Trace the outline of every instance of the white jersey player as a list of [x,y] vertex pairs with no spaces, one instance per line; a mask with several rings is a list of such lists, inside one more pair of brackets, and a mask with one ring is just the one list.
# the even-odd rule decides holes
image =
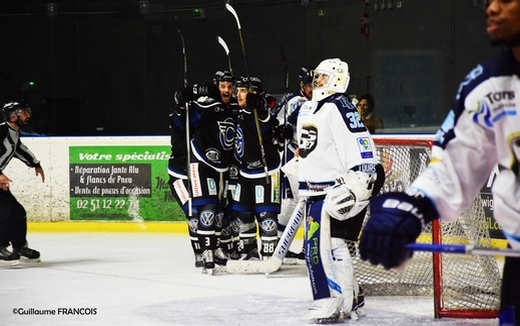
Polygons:
[[[371,217],[365,225],[359,246],[361,258],[375,264],[381,264],[387,269],[400,266],[412,256],[405,248],[407,243],[414,242],[421,232],[422,226],[438,218],[449,221],[457,218],[461,212],[471,204],[492,171],[498,166],[498,172],[492,188],[494,199],[494,215],[511,247],[520,251],[520,0],[492,0],[487,2],[487,31],[494,45],[506,45],[510,48],[475,67],[460,84],[454,107],[436,135],[434,157],[427,168],[412,184],[406,192],[393,192],[378,197],[371,205]],[[518,325],[520,321],[520,282],[517,277],[520,270],[520,259],[507,257],[504,265],[500,314],[500,325]]]
[[299,195],[306,198],[305,256],[314,300],[307,318],[319,323],[323,322],[340,321],[363,304],[358,298],[358,287],[346,239],[356,240],[371,196],[377,194],[384,180],[383,168],[377,161],[374,143],[349,97],[343,93],[347,90],[350,78],[347,63],[337,59],[326,59],[317,66],[313,82],[313,99],[301,107],[297,122],[299,169]]
[[[275,129],[275,133],[278,143],[282,145],[281,156],[282,164],[290,163],[283,168],[281,213],[278,216],[278,237],[281,237],[294,210],[296,209],[298,200],[297,163],[297,159],[293,160],[294,154],[298,147],[296,131],[297,118],[302,105],[312,98],[312,83],[314,67],[301,67],[298,75],[299,83],[299,91],[284,94],[278,103],[275,111],[278,121],[278,125]],[[293,258],[304,259],[304,255],[303,251],[299,253],[288,251],[285,258]]]

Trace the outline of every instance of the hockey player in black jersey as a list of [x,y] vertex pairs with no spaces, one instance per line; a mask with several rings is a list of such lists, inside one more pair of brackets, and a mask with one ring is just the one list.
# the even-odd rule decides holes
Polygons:
[[[262,83],[257,77],[242,77],[236,81],[237,98],[240,109],[236,122],[236,134],[235,157],[239,163],[239,171],[238,180],[232,196],[232,207],[240,221],[240,251],[241,259],[254,259],[259,257],[256,238],[257,228],[256,221],[260,227],[261,253],[262,257],[272,256],[277,243],[277,216],[280,211],[280,199],[279,176],[280,158],[277,147],[273,142],[273,128],[278,123],[268,108],[263,94]],[[262,134],[258,134],[257,123],[258,123]],[[257,111],[258,121],[256,121],[255,110]]]
[[[13,195],[10,190],[10,183],[13,181],[6,175],[3,172],[13,157],[17,158],[30,167],[35,168],[36,175],[40,175],[43,183],[45,179],[43,170],[39,162],[31,151],[21,142],[19,129],[27,124],[31,116],[31,109],[29,105],[22,101],[12,101],[6,103],[1,111],[6,122],[0,123],[0,265],[18,265],[20,258],[34,262],[40,262],[40,254],[38,251],[28,248],[26,237],[27,229],[27,223],[26,212],[24,208]],[[12,253],[8,249],[10,244],[12,247]]]
[[[227,171],[229,167],[229,159],[232,154],[235,132],[231,109],[221,104],[221,97],[217,86],[211,83],[200,83],[177,94],[179,105],[176,106],[176,110],[170,117],[170,122],[172,133],[172,154],[169,165],[170,183],[172,192],[187,214],[190,230],[190,238],[196,258],[196,266],[203,267],[203,271],[212,274],[215,266],[214,259],[214,252],[217,248],[217,225],[221,225],[222,214],[219,214],[218,209],[223,187],[221,174]],[[176,152],[182,142],[178,137],[186,138],[186,110],[181,103],[186,103],[189,119],[190,142],[186,150],[182,149]],[[180,168],[183,151],[186,160],[186,153],[190,152],[189,163],[189,170]],[[192,216],[189,216],[190,207],[188,206],[191,194]]]
[[[216,230],[219,248],[215,252],[215,262],[220,265],[225,265],[228,259],[238,259],[238,249],[239,229],[236,215],[231,208],[231,190],[235,187],[238,176],[238,165],[232,154],[229,159],[229,170],[222,174],[224,187],[219,202],[218,215],[223,217],[217,219],[218,224]],[[231,72],[226,70],[218,70],[213,77],[213,82],[218,88],[220,93],[222,105],[226,107],[232,112],[233,121],[235,121],[239,108],[234,92],[235,79]]]

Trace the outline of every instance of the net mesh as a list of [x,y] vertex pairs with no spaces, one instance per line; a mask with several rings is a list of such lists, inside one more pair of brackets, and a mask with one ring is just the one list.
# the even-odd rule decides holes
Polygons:
[[[353,258],[357,278],[367,295],[402,296],[437,296],[440,300],[440,308],[449,311],[497,311],[499,306],[501,276],[496,258],[487,256],[451,254],[442,254],[437,265],[441,276],[438,286],[434,286],[434,272],[433,253],[415,252],[403,271],[386,270],[380,266],[374,266],[360,259],[355,241],[349,243]],[[431,146],[429,142],[417,140],[375,139],[379,160],[385,169],[386,179],[381,193],[392,191],[403,191],[426,167],[431,155]],[[455,222],[440,223],[442,243],[455,244],[469,244],[477,246],[491,247],[491,241],[487,227],[483,206],[479,197]],[[432,243],[432,224],[428,224],[419,238],[418,242]],[[434,293],[434,288],[438,288],[440,293]],[[466,319],[472,316],[465,314]]]

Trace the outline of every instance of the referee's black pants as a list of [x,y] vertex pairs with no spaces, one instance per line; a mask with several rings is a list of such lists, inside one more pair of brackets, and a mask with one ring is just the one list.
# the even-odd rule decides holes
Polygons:
[[0,247],[7,247],[11,244],[15,248],[21,248],[25,246],[27,229],[26,216],[26,212],[24,208],[16,199],[13,195],[10,190],[4,191],[0,189]]

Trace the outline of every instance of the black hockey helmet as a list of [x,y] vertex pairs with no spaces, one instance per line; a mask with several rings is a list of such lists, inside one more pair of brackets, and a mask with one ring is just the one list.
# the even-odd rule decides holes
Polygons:
[[22,110],[26,111],[30,114],[32,114],[31,108],[30,107],[25,101],[21,100],[16,100],[14,101],[10,101],[5,103],[1,111],[3,116],[6,121],[9,120],[12,113],[19,114]]
[[314,67],[301,67],[299,72],[298,76],[300,83],[301,87],[302,86],[306,84],[312,84],[312,82],[314,75]]
[[220,71],[222,70],[220,70],[216,72],[213,78],[213,81],[215,85],[218,85],[219,82],[229,82],[234,83],[235,81],[235,79],[233,75],[230,71],[226,70]]
[[249,87],[258,94],[261,94],[263,91],[262,83],[260,79],[257,77],[252,77],[240,77],[236,82],[235,87],[244,87],[249,88]]

